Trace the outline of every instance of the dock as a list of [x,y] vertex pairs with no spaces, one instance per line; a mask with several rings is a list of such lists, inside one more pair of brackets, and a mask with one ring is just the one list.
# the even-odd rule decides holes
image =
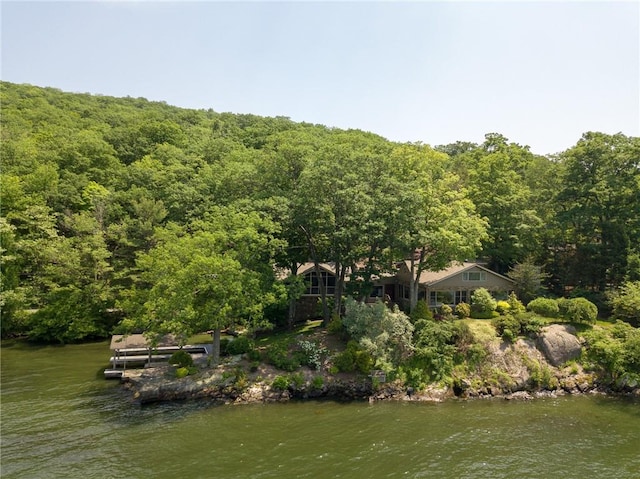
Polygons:
[[195,359],[206,357],[211,353],[212,345],[207,344],[178,346],[176,339],[169,334],[161,338],[153,347],[142,334],[133,334],[128,336],[120,335],[112,336],[110,348],[114,353],[109,359],[111,367],[104,370],[105,378],[109,379],[113,378],[121,379],[127,368],[134,368],[147,367],[155,363],[166,363],[174,353],[180,350],[186,351]]

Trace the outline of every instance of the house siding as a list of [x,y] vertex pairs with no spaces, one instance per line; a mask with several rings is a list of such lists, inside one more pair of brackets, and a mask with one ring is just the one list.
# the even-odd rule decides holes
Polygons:
[[454,290],[458,289],[465,290],[472,290],[484,288],[490,291],[508,291],[514,287],[511,282],[486,270],[476,267],[464,271],[465,273],[472,272],[480,272],[486,274],[486,279],[482,281],[471,281],[463,279],[463,271],[451,277],[442,280],[429,286],[429,291],[435,291]]

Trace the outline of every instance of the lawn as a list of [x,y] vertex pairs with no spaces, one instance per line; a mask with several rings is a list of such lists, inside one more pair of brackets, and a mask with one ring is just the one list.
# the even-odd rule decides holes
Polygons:
[[[255,341],[258,346],[266,346],[277,341],[293,338],[302,335],[307,335],[312,333],[322,327],[322,320],[317,320],[313,321],[307,321],[304,323],[297,325],[292,331],[284,330],[272,332],[266,332],[263,337],[262,335]],[[212,342],[212,338],[210,334],[206,333],[202,333],[190,337],[187,342],[189,344],[207,344]],[[232,338],[232,336],[222,334],[221,338]]]

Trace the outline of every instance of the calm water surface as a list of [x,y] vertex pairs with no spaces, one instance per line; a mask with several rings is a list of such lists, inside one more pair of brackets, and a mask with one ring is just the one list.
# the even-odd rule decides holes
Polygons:
[[640,478],[640,403],[622,399],[595,397],[570,397],[522,402],[497,400],[479,401],[452,401],[441,404],[385,403],[380,404],[319,402],[240,406],[214,406],[204,401],[136,407],[114,382],[101,379],[109,355],[108,342],[74,346],[38,348],[3,342],[1,350],[1,478],[13,478],[303,478],[550,478]]

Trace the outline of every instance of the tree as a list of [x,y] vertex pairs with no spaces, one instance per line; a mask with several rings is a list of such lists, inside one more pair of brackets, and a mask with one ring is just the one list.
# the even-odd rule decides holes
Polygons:
[[142,270],[141,279],[150,286],[147,290],[142,290],[132,299],[142,304],[127,304],[130,311],[137,309],[137,314],[132,321],[125,323],[128,328],[142,328],[153,342],[164,334],[173,333],[182,343],[191,335],[212,329],[214,346],[212,357],[215,364],[220,360],[220,330],[237,324],[249,310],[260,315],[260,291],[256,291],[256,283],[251,271],[245,270],[237,260],[220,252],[220,247],[215,237],[209,233],[200,233],[195,235],[187,235],[162,244],[140,257],[137,266]]
[[561,155],[564,167],[563,186],[556,199],[558,220],[565,233],[563,247],[559,249],[557,264],[564,264],[571,274],[565,276],[569,284],[602,292],[623,282],[627,273],[627,261],[635,253],[634,249],[640,242],[640,172],[639,164],[640,152],[640,138],[628,137],[621,134],[612,135],[590,132],[584,134],[577,144]]
[[[339,313],[342,308],[342,300],[348,271],[353,270],[355,265],[370,252],[370,233],[374,229],[378,213],[375,184],[371,180],[375,172],[381,171],[382,156],[380,152],[385,146],[381,138],[356,132],[339,133],[323,144],[321,149],[300,174],[298,188],[292,202],[294,223],[303,232],[309,257],[316,264],[316,273],[320,275],[319,264],[325,261],[333,262],[336,272],[336,285],[334,299],[334,312]],[[327,324],[330,316],[327,305],[326,292],[321,282],[320,292],[322,300],[324,320]]]
[[488,236],[483,239],[482,254],[490,259],[490,266],[497,271],[503,273],[515,262],[520,261],[534,252],[543,225],[534,206],[531,192],[524,178],[525,172],[533,157],[528,148],[512,143],[507,145],[507,139],[498,134],[487,134],[485,143],[475,151],[466,154],[469,183],[469,196],[476,206],[478,214],[488,219]]
[[540,295],[543,289],[542,286],[542,281],[550,275],[543,272],[541,267],[534,264],[531,259],[527,258],[523,262],[517,263],[511,268],[507,274],[508,277],[515,281],[514,289],[517,295],[525,304],[529,302]]
[[346,302],[346,311],[343,321],[344,326],[351,337],[359,342],[360,346],[370,354],[375,360],[375,366],[388,372],[398,365],[410,355],[413,349],[412,336],[414,328],[409,318],[396,307],[392,311],[383,303],[379,301],[372,305],[358,302],[350,298]]
[[610,303],[613,309],[612,313],[613,317],[627,322],[637,327],[640,327],[640,281],[625,282],[617,291],[611,294],[610,299]]
[[486,221],[476,213],[474,204],[469,199],[457,176],[445,170],[446,157],[424,146],[418,145],[411,147],[404,146],[394,152],[398,157],[398,162],[403,161],[406,169],[414,173],[403,173],[406,182],[412,186],[415,202],[409,204],[409,210],[402,213],[406,218],[403,229],[395,231],[405,257],[410,257],[411,284],[410,309],[414,308],[418,300],[419,279],[423,271],[436,271],[444,269],[454,261],[460,261],[475,256],[486,234]]
[[125,330],[142,329],[154,340],[167,333],[175,334],[182,342],[195,333],[212,330],[213,338],[212,362],[217,363],[219,359],[221,330],[243,324],[253,328],[261,326],[265,306],[276,299],[277,291],[273,290],[273,271],[270,260],[272,253],[271,237],[261,228],[268,228],[271,224],[254,213],[244,213],[230,209],[219,209],[211,212],[206,218],[191,225],[192,233],[186,233],[179,228],[168,228],[158,233],[158,245],[139,257],[137,266],[142,272],[137,290],[124,304],[132,318],[124,323]]

